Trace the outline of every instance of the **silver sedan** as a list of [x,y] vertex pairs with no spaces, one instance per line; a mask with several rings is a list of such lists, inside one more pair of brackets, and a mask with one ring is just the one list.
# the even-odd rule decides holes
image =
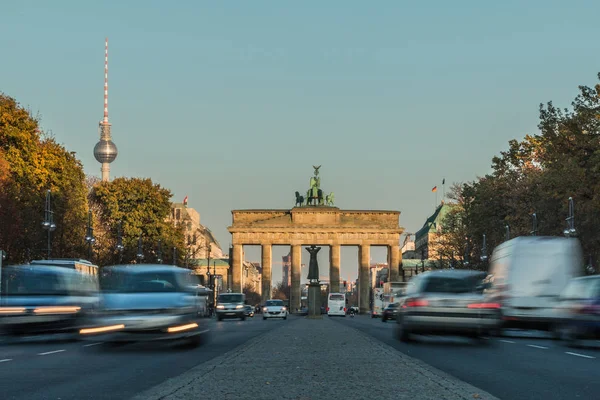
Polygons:
[[411,340],[411,334],[428,334],[465,336],[477,338],[487,335],[498,329],[501,323],[499,304],[485,302],[483,293],[485,273],[463,270],[441,270],[425,272],[412,278],[407,287],[406,296],[401,299],[397,315],[396,337],[400,340],[406,342]]

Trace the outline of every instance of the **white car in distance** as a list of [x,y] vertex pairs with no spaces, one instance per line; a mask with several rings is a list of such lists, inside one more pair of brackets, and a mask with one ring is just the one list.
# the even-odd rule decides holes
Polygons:
[[273,299],[271,300],[267,300],[262,310],[263,314],[263,320],[266,320],[268,318],[280,318],[287,319],[288,311],[284,304],[283,300],[277,300]]

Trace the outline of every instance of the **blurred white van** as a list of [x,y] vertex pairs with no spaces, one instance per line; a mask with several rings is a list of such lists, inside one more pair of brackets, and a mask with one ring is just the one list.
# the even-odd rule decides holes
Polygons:
[[498,302],[501,306],[505,328],[513,327],[550,329],[555,316],[554,309],[561,293],[572,278],[583,275],[584,267],[581,246],[578,240],[574,238],[530,236],[532,237],[518,237],[503,243],[495,248],[491,258],[490,273],[487,279],[485,292],[490,302]]

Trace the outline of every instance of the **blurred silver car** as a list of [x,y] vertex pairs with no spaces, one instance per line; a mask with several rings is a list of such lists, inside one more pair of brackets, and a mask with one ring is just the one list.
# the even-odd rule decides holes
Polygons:
[[411,334],[425,333],[430,334],[467,336],[477,338],[487,335],[499,328],[501,323],[500,304],[485,302],[483,294],[485,273],[463,270],[440,270],[426,272],[412,278],[407,287],[406,296],[400,299],[397,315],[396,335],[398,339],[405,342],[411,340]]
[[554,312],[556,316],[553,328],[556,337],[566,341],[569,345],[576,344],[579,340],[590,339],[600,339],[600,275],[589,276],[572,279],[558,299]]
[[87,328],[80,331],[83,336],[101,336],[103,341],[136,341],[140,340],[189,339],[189,344],[199,345],[203,334],[208,333],[207,320],[204,316],[205,296],[201,293],[195,277],[190,270],[174,266],[154,265],[127,265],[121,266],[103,267],[100,272],[101,307],[97,315]]
[[12,335],[42,333],[75,332],[82,327],[88,317],[98,307],[98,283],[96,275],[83,273],[77,270],[60,267],[39,265],[17,265],[2,267],[0,306],[0,331]]

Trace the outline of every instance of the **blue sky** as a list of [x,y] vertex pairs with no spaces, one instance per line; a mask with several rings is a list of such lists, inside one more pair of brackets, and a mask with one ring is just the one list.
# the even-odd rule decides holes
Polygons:
[[[550,100],[568,107],[580,84],[593,85],[600,67],[600,54],[597,50],[599,1],[515,1],[493,2],[469,1],[378,1],[230,2],[226,4],[206,1],[116,1],[90,2],[2,1],[0,19],[0,89],[41,115],[43,128],[49,130],[81,159],[88,174],[100,175],[99,166],[91,152],[98,139],[97,123],[102,118],[104,37],[110,38],[109,112],[119,156],[112,166],[112,176],[147,176],[173,191],[176,202],[187,196],[225,248],[231,239],[225,228],[231,223],[230,209],[292,207],[296,190],[306,191],[313,164],[320,164],[324,192],[334,191],[339,208],[401,210],[401,226],[414,233],[434,209],[433,185],[471,180],[489,171],[491,157],[505,148],[508,140],[537,132],[538,104]],[[355,250],[349,249],[343,253],[342,275],[356,277]],[[247,259],[259,260],[258,249],[247,249]],[[385,252],[373,251],[374,261],[384,261]],[[286,249],[276,248],[273,258],[279,261]],[[280,269],[274,264],[274,280],[280,279]]]

